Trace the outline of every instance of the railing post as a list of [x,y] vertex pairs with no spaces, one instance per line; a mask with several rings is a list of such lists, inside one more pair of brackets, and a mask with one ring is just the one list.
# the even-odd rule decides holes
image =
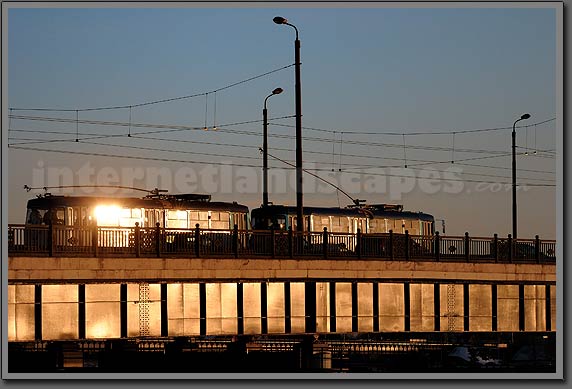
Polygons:
[[498,252],[498,234],[495,233],[494,235],[493,246],[494,254],[494,258],[495,262],[498,262],[499,257]]
[[53,257],[54,247],[54,233],[53,224],[50,220],[48,227],[48,247],[49,257]]
[[322,244],[323,256],[324,259],[327,259],[328,255],[328,234],[327,227],[323,227],[323,240]]
[[276,236],[274,227],[273,229],[272,227],[270,231],[271,233],[271,243],[270,241],[271,247],[271,257],[274,258],[275,258],[276,254],[275,246],[275,242]]
[[238,225],[236,224],[234,224],[233,231],[233,241],[232,239],[233,245],[233,251],[235,258],[238,258]]
[[464,246],[465,254],[465,261],[468,262],[469,262],[470,258],[470,242],[469,233],[467,232],[465,232]]
[[435,234],[435,244],[434,251],[435,259],[436,261],[440,261],[440,238],[439,231],[436,231]]
[[160,224],[158,221],[156,224],[155,237],[156,255],[158,258],[161,257],[161,235]]
[[405,260],[409,260],[410,258],[410,239],[408,230],[405,230]]
[[134,234],[135,234],[134,238],[135,252],[136,258],[139,258],[140,256],[140,229],[139,222],[136,222],[135,225],[135,230]]
[[92,227],[92,249],[93,255],[94,257],[98,257],[98,249],[99,245],[98,244],[98,226],[96,221],[94,221],[94,223]]
[[293,258],[293,233],[292,226],[289,226],[288,229],[288,252],[289,258]]
[[194,241],[195,251],[195,256],[198,258],[200,255],[200,225],[197,223],[195,226],[195,237]]
[[539,235],[536,235],[535,238],[535,258],[537,263],[540,263],[540,242]]
[[508,234],[508,243],[507,241],[508,247],[508,258],[510,263],[514,262],[513,261],[513,240],[511,234]]
[[361,249],[362,243],[362,235],[361,230],[359,227],[357,230],[357,237],[356,248],[357,258],[360,259],[361,259],[361,253],[362,247]]
[[394,260],[394,249],[393,251],[394,243],[394,237],[393,230],[389,230],[389,256],[390,260]]

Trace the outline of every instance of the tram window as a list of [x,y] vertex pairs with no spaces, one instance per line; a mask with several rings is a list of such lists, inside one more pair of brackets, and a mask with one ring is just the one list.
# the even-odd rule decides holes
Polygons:
[[28,209],[27,213],[26,222],[28,224],[42,224],[43,222],[44,215],[46,211],[47,210],[32,209]]
[[208,220],[208,212],[199,212],[199,220],[204,221],[204,220]]
[[167,216],[169,220],[185,220],[187,219],[187,215],[185,211],[177,210],[169,210],[168,212],[168,216]]
[[277,226],[275,226],[281,230],[284,230],[286,227],[286,217],[283,215],[278,215],[276,220],[277,222]]
[[370,219],[369,222],[369,231],[372,232],[377,232],[377,220],[375,219]]
[[349,219],[346,217],[340,217],[340,228],[341,226],[340,232],[349,232]]
[[119,225],[123,227],[134,227],[136,222],[140,222],[141,216],[141,209],[122,208],[121,212],[121,216],[119,221]]
[[85,208],[79,208],[76,207],[72,208],[68,208],[71,213],[70,221],[71,220],[73,225],[76,226],[82,226],[86,225],[86,220],[83,218],[85,215],[82,216],[82,211],[84,211],[83,214],[85,214]]
[[142,216],[142,214],[141,209],[137,208],[131,210],[131,216],[132,218],[136,218],[140,219]]
[[173,228],[186,228],[188,227],[187,216],[187,212],[183,210],[168,210],[167,215],[167,226]]
[[50,222],[54,224],[63,224],[64,222],[64,209],[60,208],[56,208],[58,209],[49,209],[43,216],[43,220],[44,224],[50,224]]

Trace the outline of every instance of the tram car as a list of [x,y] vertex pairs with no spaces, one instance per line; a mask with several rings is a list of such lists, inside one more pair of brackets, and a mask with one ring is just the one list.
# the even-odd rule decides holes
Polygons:
[[[411,235],[418,235],[429,236],[434,234],[435,220],[432,215],[420,212],[403,211],[403,205],[391,204],[374,204],[376,205],[350,206],[345,208],[327,207],[304,207],[304,225],[306,231],[315,232],[321,232],[325,226],[329,232],[340,233],[356,233],[359,228],[362,233],[387,233],[391,230],[398,234],[404,234],[406,230]],[[285,230],[292,226],[292,231],[296,231],[297,208],[293,206],[270,205],[265,207],[258,208],[251,210],[251,221],[253,230],[266,230],[270,229]]]
[[28,201],[26,219],[26,240],[30,243],[41,244],[44,240],[39,237],[47,232],[47,226],[52,225],[57,232],[55,243],[60,246],[89,246],[92,241],[91,231],[95,225],[99,228],[98,245],[105,247],[126,247],[134,245],[134,228],[137,224],[141,229],[142,239],[149,242],[155,242],[151,237],[157,225],[165,230],[165,245],[190,245],[194,235],[189,232],[198,224],[201,229],[227,230],[227,236],[236,223],[239,229],[248,229],[249,220],[248,207],[234,202],[213,202],[210,195],[192,194],[155,194],[140,198],[127,197],[66,196],[45,194]]
[[[360,252],[365,255],[376,256],[390,256],[390,251],[396,256],[405,256],[406,245],[409,245],[409,251],[414,255],[432,252],[432,239],[435,229],[435,220],[432,215],[420,212],[403,211],[403,205],[391,204],[376,204],[351,206],[345,208],[327,207],[304,207],[304,229],[308,232],[302,239],[301,246],[297,249],[305,252],[316,253],[321,252],[323,239],[321,234],[325,227],[330,234],[328,246],[330,253],[337,255],[348,255],[356,252],[358,248],[357,230],[362,233]],[[290,229],[296,232],[297,218],[297,208],[293,206],[271,205],[251,210],[251,221],[253,230],[273,230],[278,231]],[[390,230],[394,235],[390,244]],[[406,233],[412,237],[407,240]]]

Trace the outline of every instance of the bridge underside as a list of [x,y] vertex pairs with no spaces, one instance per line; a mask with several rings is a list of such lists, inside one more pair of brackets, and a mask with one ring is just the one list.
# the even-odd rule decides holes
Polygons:
[[313,334],[281,335],[258,335],[152,338],[35,342],[14,342],[9,345],[9,372],[14,373],[48,372],[169,373],[229,373],[366,372],[418,373],[429,372],[540,372],[555,373],[555,333],[499,332],[431,333],[420,332],[415,333],[356,333],[317,335]]

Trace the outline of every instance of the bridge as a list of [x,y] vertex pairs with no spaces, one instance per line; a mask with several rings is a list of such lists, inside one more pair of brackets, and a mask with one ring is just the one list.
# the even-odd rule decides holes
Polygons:
[[[507,367],[509,351],[514,355],[519,346],[550,347],[554,344],[556,313],[556,242],[548,240],[481,237],[412,236],[405,234],[375,234],[295,233],[291,231],[183,230],[156,228],[106,228],[76,229],[62,226],[32,227],[9,225],[8,291],[9,296],[8,339],[15,366],[23,372],[31,355],[55,369],[87,368],[112,369],[113,363],[122,360],[117,351],[132,353],[132,370],[181,365],[168,358],[190,361],[208,371],[206,361],[214,355],[234,355],[234,368],[249,369],[257,358],[290,371],[343,370],[367,358],[383,358],[385,369],[398,359],[406,367],[412,355],[443,355],[443,348],[465,347],[469,342],[481,352],[507,355],[500,363]],[[554,361],[535,361],[533,365],[551,369]]]

